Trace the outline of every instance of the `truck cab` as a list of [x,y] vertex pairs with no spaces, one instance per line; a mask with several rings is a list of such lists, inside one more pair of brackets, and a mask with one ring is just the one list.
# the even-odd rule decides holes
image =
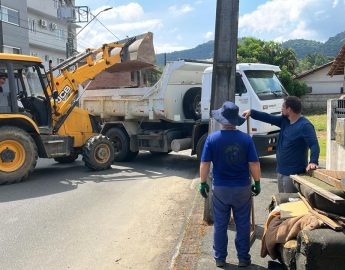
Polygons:
[[[287,96],[287,92],[282,85],[276,75],[281,69],[277,66],[262,64],[242,63],[236,65],[236,77],[235,102],[238,106],[241,114],[244,110],[253,109],[275,115],[281,114],[281,107],[285,97]],[[250,131],[259,156],[263,156],[275,154],[277,142],[279,135],[279,128],[273,125],[251,119],[250,124]],[[202,120],[208,121],[210,112],[210,103],[212,80],[212,72],[213,68],[209,67],[203,72],[201,102],[201,114]],[[247,133],[247,125],[241,125],[238,129]]]

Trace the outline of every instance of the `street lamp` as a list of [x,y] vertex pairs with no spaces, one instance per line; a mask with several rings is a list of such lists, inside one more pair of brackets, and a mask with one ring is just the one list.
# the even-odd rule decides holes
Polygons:
[[76,33],[75,37],[79,35],[81,31],[85,29],[94,19],[96,19],[97,16],[101,14],[101,13],[112,9],[114,7],[110,7],[106,8],[98,12],[91,20]]

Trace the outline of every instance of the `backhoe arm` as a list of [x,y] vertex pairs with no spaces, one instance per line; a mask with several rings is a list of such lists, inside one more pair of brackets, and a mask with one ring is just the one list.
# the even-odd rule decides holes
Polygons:
[[48,73],[48,79],[50,83],[48,87],[48,94],[52,97],[51,101],[53,110],[54,129],[56,132],[66,119],[76,105],[75,101],[78,94],[79,85],[88,80],[94,79],[96,75],[107,69],[111,68],[112,72],[126,69],[128,70],[128,62],[135,62],[132,68],[140,66],[153,66],[155,59],[155,55],[153,47],[153,36],[149,31],[148,33],[113,43],[104,44],[101,48],[95,49],[89,49],[64,61],[52,69],[52,71],[59,70],[60,74],[56,77],[52,77],[52,72]]

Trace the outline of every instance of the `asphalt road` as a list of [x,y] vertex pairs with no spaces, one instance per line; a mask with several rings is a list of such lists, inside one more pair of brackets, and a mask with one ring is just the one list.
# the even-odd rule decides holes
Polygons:
[[34,174],[25,182],[12,185],[0,186],[0,269],[10,270],[35,269],[74,269],[168,269],[178,248],[195,195],[193,180],[198,175],[198,163],[194,157],[173,154],[163,157],[154,157],[147,153],[141,153],[134,162],[115,165],[109,170],[101,172],[87,171],[80,159],[72,164],[59,164],[51,160],[40,160]]

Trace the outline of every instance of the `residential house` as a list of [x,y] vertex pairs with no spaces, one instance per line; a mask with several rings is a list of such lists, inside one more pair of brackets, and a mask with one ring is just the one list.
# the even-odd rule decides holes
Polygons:
[[329,76],[333,77],[338,76],[342,78],[343,86],[343,90],[345,86],[345,79],[344,75],[345,65],[345,44],[344,44],[336,58],[333,62],[328,73]]
[[337,75],[330,77],[328,74],[330,68],[333,63],[333,61],[326,64],[298,75],[294,79],[303,81],[307,84],[308,88],[308,94],[312,95],[319,94],[339,94],[343,92],[343,76]]

